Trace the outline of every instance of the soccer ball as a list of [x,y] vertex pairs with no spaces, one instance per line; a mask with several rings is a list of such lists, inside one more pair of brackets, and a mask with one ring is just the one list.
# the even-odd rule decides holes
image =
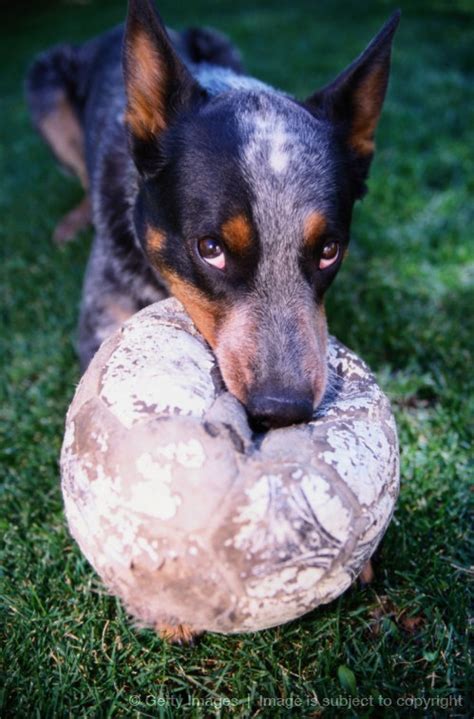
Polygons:
[[143,625],[188,624],[195,630],[231,633],[254,631],[282,624],[334,599],[349,587],[377,547],[390,521],[399,489],[398,447],[395,423],[388,402],[364,362],[331,337],[328,352],[332,392],[309,424],[271,430],[257,437],[251,431],[244,408],[224,387],[212,352],[176,299],[168,299],[140,311],[100,348],[80,382],[68,413],[61,457],[62,488],[69,530],[111,593],[120,597],[129,613]]

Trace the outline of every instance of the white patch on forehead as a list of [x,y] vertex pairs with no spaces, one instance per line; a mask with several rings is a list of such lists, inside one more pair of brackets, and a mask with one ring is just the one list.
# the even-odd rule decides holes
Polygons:
[[273,308],[279,292],[281,306],[287,306],[289,299],[302,291],[300,255],[306,217],[327,194],[334,163],[328,165],[326,135],[320,124],[303,108],[286,96],[277,92],[256,92],[241,97],[236,112],[240,139],[239,157],[242,176],[252,192],[252,215],[259,237],[260,256],[257,271],[259,292],[272,297]]
[[286,283],[291,273],[299,276],[298,256],[299,238],[302,232],[306,201],[299,170],[308,161],[304,135],[301,131],[301,120],[297,106],[289,103],[288,99],[276,94],[261,94],[250,103],[239,118],[244,144],[242,155],[242,171],[252,189],[254,200],[252,210],[255,223],[259,233],[261,254],[258,271],[261,278],[265,276],[273,286],[277,275],[285,278]]
[[255,160],[256,155],[261,153],[264,150],[268,151],[268,164],[275,174],[280,174],[286,170],[288,166],[290,158],[290,144],[293,138],[287,131],[285,124],[283,119],[274,115],[264,117],[258,116],[254,119],[253,126],[253,130],[247,150],[247,156],[249,160]]

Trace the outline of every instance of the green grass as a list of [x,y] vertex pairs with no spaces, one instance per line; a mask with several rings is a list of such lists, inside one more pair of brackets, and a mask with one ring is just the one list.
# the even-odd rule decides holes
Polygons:
[[[0,97],[0,241],[2,250],[1,399],[0,571],[1,645],[1,716],[13,717],[334,716],[468,716],[469,661],[467,640],[468,584],[472,554],[468,545],[473,398],[474,56],[474,7],[471,0],[406,2],[394,54],[393,78],[378,138],[379,148],[370,183],[370,194],[356,211],[351,252],[327,302],[331,330],[369,362],[392,401],[397,417],[402,454],[402,489],[397,511],[382,546],[375,584],[366,589],[355,586],[335,602],[283,627],[253,635],[226,637],[207,635],[195,650],[165,646],[151,631],[134,631],[118,602],[106,593],[68,535],[63,514],[57,463],[65,413],[80,372],[71,346],[90,236],[59,252],[49,240],[56,221],[81,197],[77,185],[58,174],[45,147],[31,130],[20,91],[24,69],[36,51],[62,39],[83,39],[123,18],[122,1],[16,3],[2,9]],[[162,1],[161,10],[169,24],[210,23],[231,34],[243,49],[250,72],[302,96],[329,79],[357,54],[393,8],[392,2],[292,1]],[[351,697],[364,701],[366,707],[333,706]],[[411,698],[426,701],[425,708],[413,706]]]

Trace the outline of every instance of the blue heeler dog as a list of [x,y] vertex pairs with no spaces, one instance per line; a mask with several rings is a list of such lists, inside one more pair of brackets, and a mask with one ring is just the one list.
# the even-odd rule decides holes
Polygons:
[[215,353],[227,388],[244,404],[255,427],[283,426],[309,420],[322,399],[327,386],[325,292],[335,278],[347,248],[353,204],[364,195],[374,148],[374,137],[388,83],[392,38],[399,22],[399,12],[394,13],[364,52],[332,82],[302,102],[244,74],[238,52],[220,32],[197,28],[178,33],[165,28],[151,0],[130,0],[126,24],[80,46],[60,45],[37,57],[27,77],[27,95],[33,122],[62,165],[79,177],[87,198],[59,224],[55,237],[62,242],[92,218],[95,236],[86,274],[78,335],[78,352],[83,370],[103,340],[139,309],[170,294],[177,296]]

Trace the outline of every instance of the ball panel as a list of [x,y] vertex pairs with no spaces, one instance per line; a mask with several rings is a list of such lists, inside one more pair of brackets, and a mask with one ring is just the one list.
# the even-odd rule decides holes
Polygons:
[[145,625],[170,624],[184,623],[191,625],[196,632],[211,629],[215,631],[222,627],[232,626],[235,620],[241,620],[235,611],[235,597],[224,576],[211,554],[201,548],[197,555],[189,555],[190,547],[186,537],[172,540],[176,556],[165,559],[153,574],[144,564],[134,563],[130,571],[132,578],[127,592],[121,594],[127,609]]
[[[213,383],[209,381],[211,371],[215,366],[214,358],[202,342],[174,326],[161,326],[159,335],[150,328],[139,326],[125,333],[123,342],[113,352],[101,376],[100,396],[127,429],[139,422],[161,414],[176,414],[201,417],[216,398],[216,391]],[[193,376],[193,392],[189,391],[189,376]],[[176,354],[176,347],[180,347],[180,352]]]

